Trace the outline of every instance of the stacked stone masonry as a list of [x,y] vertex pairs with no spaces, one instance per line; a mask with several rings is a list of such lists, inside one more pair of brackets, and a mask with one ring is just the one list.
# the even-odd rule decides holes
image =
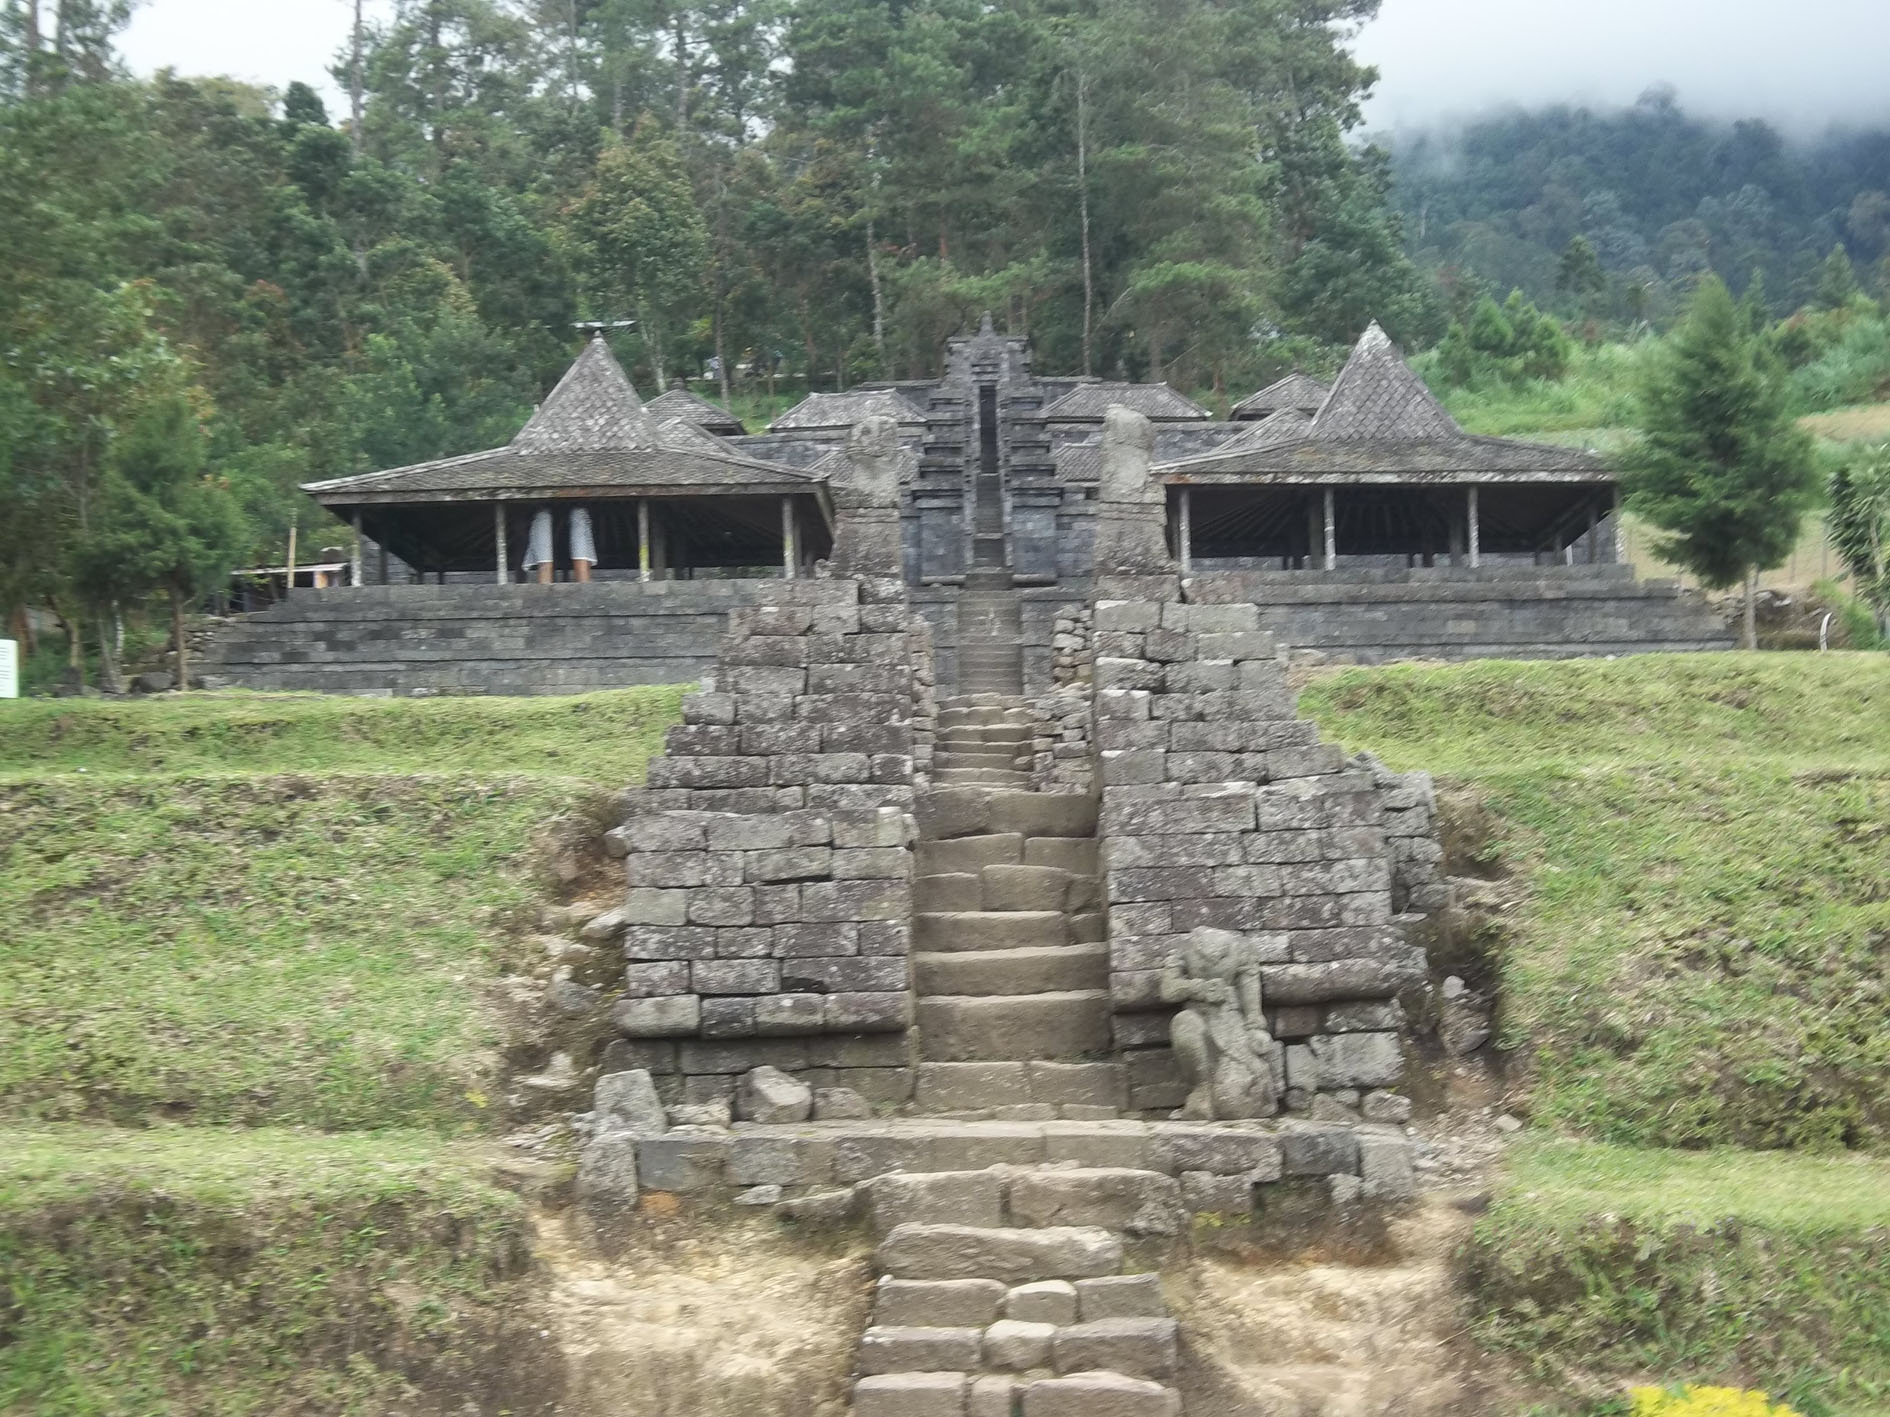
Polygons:
[[1095,606],[1095,736],[1102,787],[1101,834],[1107,871],[1114,1040],[1130,1066],[1132,1108],[1180,1106],[1187,1089],[1166,1046],[1174,1009],[1163,1004],[1161,980],[1191,931],[1203,927],[1242,933],[1258,948],[1266,1013],[1289,1106],[1306,1107],[1322,1092],[1353,1104],[1366,1090],[1397,1084],[1403,1072],[1401,994],[1424,985],[1426,963],[1408,928],[1442,901],[1429,779],[1399,777],[1368,761],[1348,764],[1339,748],[1319,742],[1316,725],[1298,718],[1285,666],[1253,605],[1198,605],[1152,600],[1099,600]]
[[480,584],[371,586],[304,593],[230,624],[210,645],[203,673],[258,691],[310,691],[375,696],[570,694],[630,685],[687,683],[710,671],[731,610],[780,598],[781,584],[762,579],[643,582],[616,581],[545,586]]
[[666,755],[651,762],[647,787],[625,794],[625,820],[606,835],[606,847],[623,861],[627,894],[620,908],[590,933],[620,933],[627,968],[615,1023],[626,1044],[619,1057],[651,1070],[671,1095],[693,1101],[729,1094],[736,1076],[759,1064],[832,1070],[835,1084],[857,1087],[875,1100],[902,1101],[910,1086],[904,1035],[912,1023],[909,964],[915,727],[934,718],[923,628],[914,626],[896,585],[848,580],[781,583],[775,603],[735,612],[714,678],[684,700],[682,725],[669,731]]

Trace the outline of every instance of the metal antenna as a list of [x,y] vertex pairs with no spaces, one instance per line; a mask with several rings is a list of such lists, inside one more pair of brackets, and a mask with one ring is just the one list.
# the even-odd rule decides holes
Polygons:
[[637,328],[637,320],[618,320],[616,321],[586,321],[574,322],[572,327],[593,336],[600,335],[608,330],[625,330]]

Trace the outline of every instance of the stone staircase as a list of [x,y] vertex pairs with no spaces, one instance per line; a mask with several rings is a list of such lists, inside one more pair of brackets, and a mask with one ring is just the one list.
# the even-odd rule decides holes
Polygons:
[[872,1318],[860,1344],[853,1417],[1178,1417],[1182,1403],[1172,1386],[1178,1363],[1177,1329],[1155,1273],[1125,1273],[1129,1245],[1176,1235],[1186,1223],[1178,1185],[1170,1175],[1128,1168],[1016,1169],[998,1166],[986,1170],[882,1175],[865,1186],[867,1212],[881,1239],[875,1260],[881,1273]]
[[960,695],[975,697],[982,704],[986,695],[1019,697],[1023,692],[1023,637],[1021,605],[1008,569],[973,570],[966,574],[958,603],[958,627],[956,661],[957,684]]
[[1106,1059],[1111,1049],[1108,956],[1093,802],[1084,796],[1031,792],[1027,763],[1035,730],[1032,712],[1020,701],[988,695],[949,701],[941,709],[932,789],[921,797],[915,869],[913,967],[920,1046],[916,1101],[920,1111],[938,1116],[977,1113],[1013,1120],[1114,1116],[1127,1105],[1124,1067]]

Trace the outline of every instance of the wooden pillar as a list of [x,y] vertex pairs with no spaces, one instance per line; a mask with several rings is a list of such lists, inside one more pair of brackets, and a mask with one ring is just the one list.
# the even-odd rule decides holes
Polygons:
[[358,587],[364,582],[363,560],[363,534],[361,513],[357,510],[352,519],[353,537],[351,552],[351,584]]
[[502,585],[509,582],[507,531],[504,503],[495,503],[493,509],[495,537],[495,582]]
[[1328,570],[1336,569],[1337,550],[1336,545],[1336,518],[1334,489],[1329,486],[1323,489],[1323,508],[1324,568]]
[[389,554],[385,542],[380,542],[377,547],[378,575],[378,583],[384,586],[390,582]]
[[797,579],[799,554],[795,504],[793,496],[789,494],[781,497],[781,517],[783,548],[783,579]]
[[652,578],[651,535],[651,516],[648,498],[640,498],[638,502],[639,581],[648,583]]
[[284,594],[285,598],[295,590],[298,527],[296,519],[292,518],[288,541],[287,574]]
[[1598,529],[1600,517],[1597,504],[1591,500],[1588,506],[1588,527],[1586,537],[1586,560],[1588,564],[1597,564],[1599,557],[1599,546]]
[[1613,548],[1615,563],[1625,563],[1629,561],[1624,522],[1623,496],[1618,483],[1612,490]]
[[1479,495],[1479,488],[1473,484],[1467,490],[1468,565],[1472,568],[1480,567],[1481,549]]
[[1192,509],[1191,488],[1185,485],[1180,488],[1179,501],[1178,556],[1181,574],[1185,576],[1192,574]]

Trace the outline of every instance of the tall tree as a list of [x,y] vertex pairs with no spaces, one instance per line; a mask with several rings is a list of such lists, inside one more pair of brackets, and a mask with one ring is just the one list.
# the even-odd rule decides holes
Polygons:
[[608,146],[599,158],[592,181],[571,210],[571,230],[583,247],[589,299],[600,315],[614,313],[611,307],[632,309],[659,389],[667,384],[667,353],[702,294],[709,238],[675,143],[652,122],[641,124],[628,140]]
[[1745,582],[1744,644],[1756,649],[1756,597],[1759,572],[1780,565],[1796,543],[1803,515],[1818,495],[1811,441],[1791,418],[1783,375],[1718,277],[1709,275],[1701,284],[1686,318],[1651,366],[1643,389],[1639,442],[1623,459],[1623,480],[1630,508],[1666,533],[1659,553],[1696,574],[1711,589]]

